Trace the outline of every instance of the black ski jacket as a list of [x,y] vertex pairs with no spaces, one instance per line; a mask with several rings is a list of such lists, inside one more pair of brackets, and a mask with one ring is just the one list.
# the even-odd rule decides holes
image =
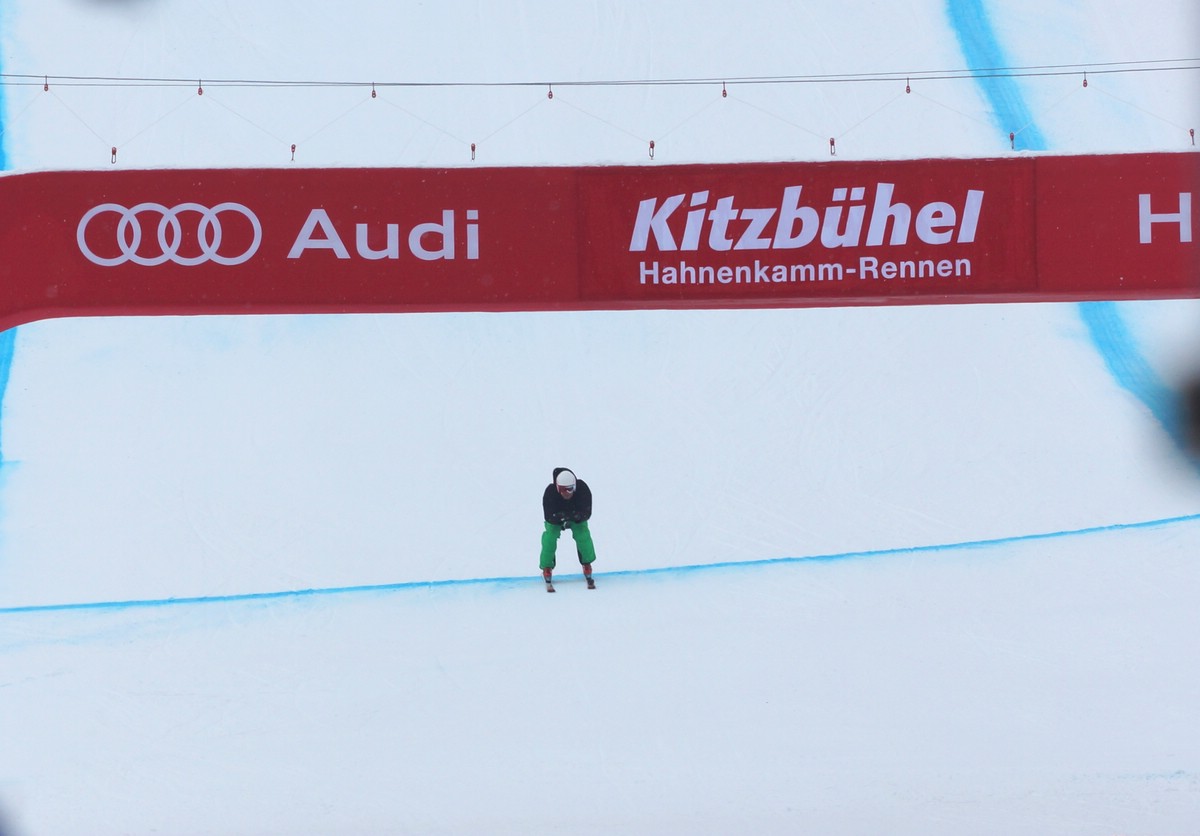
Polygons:
[[[553,480],[547,487],[543,496],[544,521],[557,524],[565,522],[583,522],[590,519],[592,512],[592,495],[587,483],[576,477],[576,489],[570,499],[561,497]],[[556,468],[553,473],[555,478],[565,468]]]

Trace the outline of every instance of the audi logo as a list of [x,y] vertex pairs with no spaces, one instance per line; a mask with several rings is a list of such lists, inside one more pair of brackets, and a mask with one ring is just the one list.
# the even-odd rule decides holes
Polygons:
[[[195,203],[188,202],[169,207],[159,203],[143,202],[129,208],[115,203],[105,203],[94,207],[82,217],[77,228],[77,241],[81,252],[89,261],[101,266],[115,266],[130,262],[144,266],[157,266],[169,261],[184,266],[195,266],[209,261],[228,266],[241,264],[249,260],[259,248],[262,238],[261,224],[253,212],[240,203],[224,202],[211,208]],[[110,257],[96,255],[87,242],[87,227],[97,216],[114,212],[119,218],[116,229],[116,243],[121,255]],[[235,212],[247,218],[253,229],[253,240],[240,254],[221,254],[222,230],[220,215]],[[186,256],[179,254],[184,237],[181,216],[199,214],[195,237],[199,248],[199,254]],[[156,235],[159,252],[153,255],[139,254],[144,234],[141,219],[142,215],[159,216]]]

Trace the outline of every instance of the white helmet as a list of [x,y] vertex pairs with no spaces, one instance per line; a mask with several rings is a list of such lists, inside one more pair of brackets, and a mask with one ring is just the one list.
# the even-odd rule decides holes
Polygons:
[[557,487],[572,490],[576,487],[576,478],[572,471],[564,469],[556,476],[555,482]]

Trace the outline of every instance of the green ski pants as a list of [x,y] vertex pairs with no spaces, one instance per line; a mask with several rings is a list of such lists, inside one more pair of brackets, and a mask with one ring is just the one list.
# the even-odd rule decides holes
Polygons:
[[[541,542],[541,550],[539,568],[543,570],[555,568],[557,543],[563,529],[557,523],[545,522]],[[595,559],[595,549],[587,522],[567,522],[567,527],[571,532],[576,545],[580,563],[584,565],[591,564]]]

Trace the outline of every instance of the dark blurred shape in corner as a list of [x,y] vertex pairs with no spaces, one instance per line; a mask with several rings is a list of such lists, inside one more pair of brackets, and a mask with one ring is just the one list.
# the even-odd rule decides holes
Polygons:
[[1181,441],[1187,453],[1194,459],[1200,461],[1200,374],[1196,374],[1183,382],[1180,392],[1180,431]]

